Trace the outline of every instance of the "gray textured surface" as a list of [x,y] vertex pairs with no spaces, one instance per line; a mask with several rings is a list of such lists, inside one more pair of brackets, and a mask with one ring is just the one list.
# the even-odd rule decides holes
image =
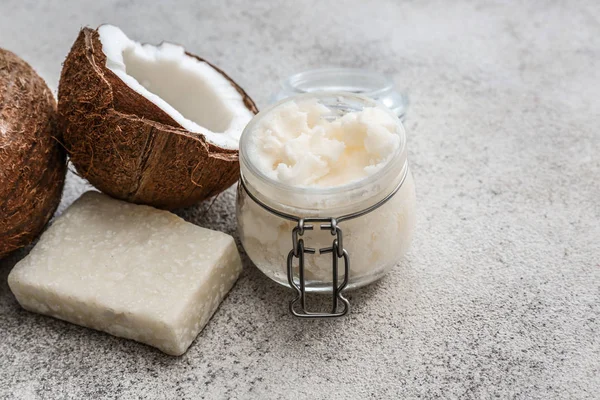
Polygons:
[[[273,284],[248,264],[242,277],[211,322],[185,356],[175,359],[146,346],[20,310],[6,284],[6,276],[19,255],[0,263],[0,397],[31,398],[434,398],[516,398],[569,399],[600,398],[600,100],[600,7],[598,2],[541,2],[506,5],[466,1],[409,3],[353,0],[334,5],[324,1],[254,2],[185,1],[179,4],[124,1],[49,2],[5,0],[0,5],[0,45],[21,54],[56,89],[61,63],[81,26],[110,22],[122,27],[132,37],[153,43],[165,39],[181,43],[224,68],[264,107],[279,78],[306,67],[329,65],[371,67],[394,75],[399,85],[409,87],[412,98],[407,124],[413,169],[418,186],[418,231],[409,257],[381,282],[350,295],[354,308],[350,317],[334,321],[298,321],[288,316],[285,304],[291,294]],[[179,213],[192,222],[233,233],[233,191],[228,191],[209,210],[206,203]],[[61,211],[85,189],[82,182],[70,175]]]

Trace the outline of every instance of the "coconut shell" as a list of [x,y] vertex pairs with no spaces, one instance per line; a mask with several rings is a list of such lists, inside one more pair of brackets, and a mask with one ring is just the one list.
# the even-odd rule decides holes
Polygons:
[[27,63],[11,52],[0,49],[0,258],[32,242],[41,232],[54,213],[60,201],[66,173],[66,155],[58,141],[56,102],[50,90],[44,81]]
[[[59,86],[58,104],[59,118],[65,146],[78,173],[101,191],[116,198],[135,203],[151,205],[163,209],[171,209],[189,206],[219,193],[236,182],[239,177],[238,151],[220,148],[208,142],[203,135],[187,131],[156,105],[130,88],[122,80],[106,67],[106,59],[97,30],[83,28],[64,63]],[[220,70],[212,66],[230,81],[240,94],[249,111],[257,113],[256,105],[243,90]]]

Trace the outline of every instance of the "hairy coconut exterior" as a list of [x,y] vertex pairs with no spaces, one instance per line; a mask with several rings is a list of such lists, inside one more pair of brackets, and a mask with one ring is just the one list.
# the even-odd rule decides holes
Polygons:
[[0,49],[0,258],[17,249],[25,246],[38,236],[54,213],[60,201],[66,173],[66,159],[64,149],[58,144],[56,102],[46,83],[27,63],[11,52]]
[[[106,59],[97,31],[85,27],[80,33],[64,63],[59,86],[58,104],[59,118],[64,137],[64,143],[79,174],[100,190],[114,197],[134,203],[151,205],[159,208],[170,209],[189,206],[219,193],[236,182],[239,177],[238,151],[220,148],[206,141],[203,135],[189,132],[183,128],[161,109],[129,87],[106,67]],[[241,88],[221,71],[215,68],[224,75],[239,92],[249,110],[256,113],[256,106]]]

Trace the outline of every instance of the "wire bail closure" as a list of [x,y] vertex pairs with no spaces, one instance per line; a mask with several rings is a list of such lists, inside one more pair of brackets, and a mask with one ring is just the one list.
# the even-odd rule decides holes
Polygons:
[[[340,317],[345,315],[349,312],[350,306],[349,301],[343,296],[342,292],[346,287],[350,270],[350,261],[348,253],[343,247],[343,234],[335,218],[299,218],[297,226],[293,228],[292,233],[293,248],[288,254],[287,263],[288,284],[297,291],[297,297],[291,301],[289,305],[290,312],[296,317],[305,318],[323,318]],[[304,247],[304,241],[302,237],[306,230],[313,230],[313,225],[310,223],[320,223],[320,230],[330,230],[331,234],[335,237],[331,247],[328,247],[319,249],[319,254],[332,253],[332,308],[330,313],[317,313],[308,311],[306,304],[306,295],[304,263],[304,253],[315,254],[315,248]],[[344,279],[338,286],[338,271],[339,259],[343,259],[344,263]],[[299,275],[298,284],[294,281],[293,264],[293,258],[298,258],[299,262]],[[296,311],[296,304],[300,303],[300,311]]]
[[[301,217],[281,212],[265,204],[249,191],[243,177],[240,180],[240,185],[254,202],[267,211],[281,218],[296,222],[298,224],[291,230],[292,242],[292,248],[288,254],[287,261],[287,274],[289,286],[296,291],[296,296],[289,304],[289,310],[296,317],[309,319],[342,317],[350,312],[350,303],[342,293],[348,284],[350,272],[350,255],[343,245],[343,232],[339,224],[345,221],[363,216],[379,208],[395,195],[403,184],[408,174],[408,164],[406,164],[399,182],[390,193],[373,205],[360,211],[338,217]],[[320,230],[329,230],[333,237],[332,246],[319,249],[319,255],[332,253],[332,303],[331,312],[312,312],[307,309],[306,301],[305,254],[316,254],[316,249],[311,247],[305,247],[303,236],[306,230],[314,230],[314,224],[319,224]],[[339,259],[343,260],[344,279],[338,285],[339,277]],[[293,268],[294,258],[298,258],[298,283],[296,283]]]

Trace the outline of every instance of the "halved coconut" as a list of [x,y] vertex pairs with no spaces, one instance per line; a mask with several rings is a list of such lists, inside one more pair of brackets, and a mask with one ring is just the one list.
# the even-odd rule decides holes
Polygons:
[[0,49],[0,258],[19,248],[26,246],[38,236],[54,213],[60,201],[66,173],[66,154],[58,142],[59,138],[56,121],[56,102],[50,90],[44,81],[27,63],[11,52]]
[[217,194],[234,183],[239,178],[238,145],[242,130],[257,111],[255,104],[245,92],[222,71],[204,60],[187,52],[180,46],[168,43],[155,46],[133,42],[117,27],[104,25],[95,30],[85,28],[81,31],[64,63],[59,86],[59,119],[63,132],[65,145],[78,172],[97,188],[116,198],[166,209],[185,207]]

